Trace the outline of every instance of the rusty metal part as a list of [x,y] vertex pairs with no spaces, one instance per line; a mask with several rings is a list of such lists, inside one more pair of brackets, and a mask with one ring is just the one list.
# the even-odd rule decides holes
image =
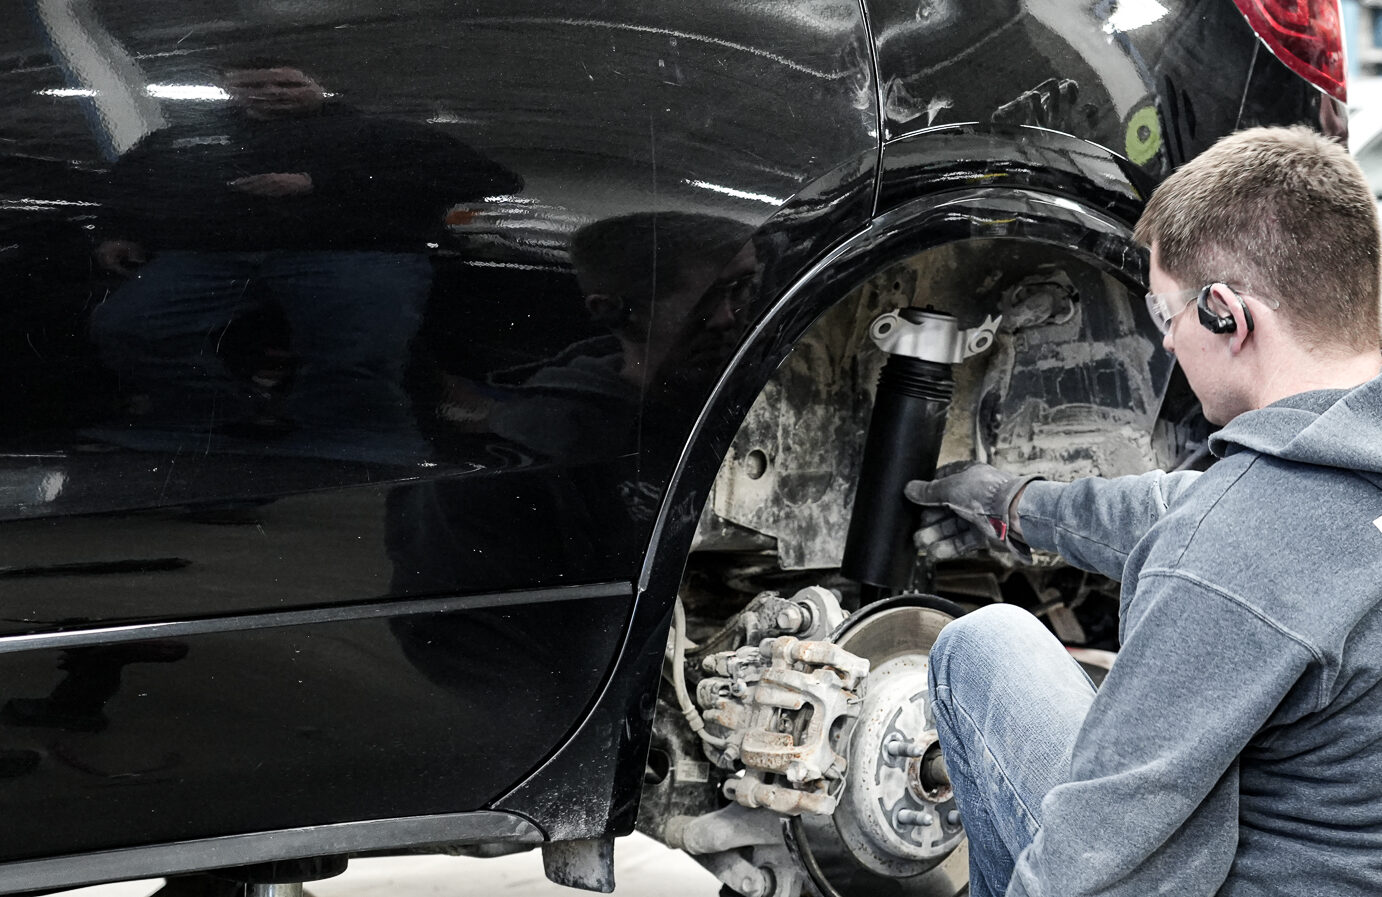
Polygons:
[[961,827],[946,824],[947,814],[956,807],[950,787],[928,783],[926,769],[933,768],[939,754],[935,726],[930,711],[927,684],[928,660],[925,652],[902,653],[888,659],[870,675],[866,696],[850,744],[851,767],[843,804],[837,816],[837,825],[856,855],[875,872],[892,876],[919,871],[949,854],[965,836]]
[[702,855],[752,846],[781,843],[781,819],[773,815],[755,812],[738,804],[732,804],[714,811],[695,816],[677,816],[668,820],[663,839],[667,846],[684,851],[692,855]]
[[701,643],[691,656],[703,656],[735,649],[743,645],[756,645],[764,639],[784,635],[791,635],[803,640],[824,639],[841,623],[845,615],[834,593],[817,585],[800,590],[787,598],[774,591],[766,591],[755,596],[743,610],[731,617],[719,631]]
[[[725,795],[747,807],[765,807],[782,814],[833,812],[846,763],[831,740],[839,731],[836,723],[857,713],[859,683],[868,671],[868,663],[828,642],[799,640],[785,635],[748,647],[707,657],[702,665],[709,676],[698,685],[697,696],[707,723],[724,731],[725,753],[744,764],[745,776],[725,782]],[[785,777],[786,782],[766,782],[768,775]]]
[[924,798],[935,803],[944,803],[953,796],[953,789],[944,758],[937,742],[930,744],[922,756],[917,781]]
[[[879,884],[879,875],[901,884],[900,897],[957,897],[966,882],[967,855],[959,822],[924,700],[926,655],[947,614],[934,608],[896,600],[846,619],[833,592],[811,587],[790,597],[763,594],[754,606],[755,619],[785,629],[800,625],[806,635],[830,620],[840,624],[822,640],[781,635],[699,658],[705,676],[695,689],[707,726],[726,745],[721,751],[674,725],[680,736],[656,742],[665,755],[644,791],[659,811],[655,837],[686,852],[737,893],[771,897],[799,897],[803,893],[860,897]],[[853,806],[852,790],[888,788],[888,798],[866,813]],[[732,645],[755,627],[738,620],[706,642]],[[925,835],[947,831],[948,856],[916,857],[932,847]],[[735,802],[714,808],[712,790],[718,785]],[[682,775],[706,756],[713,761],[688,778]],[[875,670],[870,657],[880,658],[884,665]]]
[[[867,662],[829,642],[780,636],[732,650],[716,653],[702,659],[702,670],[708,675],[697,684],[696,696],[709,731],[724,743],[723,749],[708,751],[720,766],[741,762],[745,775],[725,781],[725,794],[746,808],[765,808],[784,815],[834,812],[847,763],[837,749],[843,722],[856,714],[860,700],[857,689],[870,668]],[[792,611],[782,610],[777,614],[783,622],[816,626],[843,616],[832,593],[819,588],[799,592]]]
[[729,780],[725,786],[725,794],[742,806],[750,808],[763,808],[784,816],[789,816],[807,813],[827,815],[834,811],[837,802],[835,797],[821,792],[804,792],[796,788],[776,786],[746,778]]

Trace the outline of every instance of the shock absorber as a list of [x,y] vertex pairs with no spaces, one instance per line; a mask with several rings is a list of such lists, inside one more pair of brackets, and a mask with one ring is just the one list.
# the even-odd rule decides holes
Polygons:
[[870,327],[870,338],[889,356],[880,375],[842,562],[842,574],[861,583],[861,605],[908,587],[916,555],[912,537],[919,524],[920,510],[905,499],[902,488],[912,479],[931,479],[935,474],[954,384],[953,365],[992,346],[1000,318],[990,316],[976,329],[961,331],[955,317],[930,309],[907,308],[880,316]]

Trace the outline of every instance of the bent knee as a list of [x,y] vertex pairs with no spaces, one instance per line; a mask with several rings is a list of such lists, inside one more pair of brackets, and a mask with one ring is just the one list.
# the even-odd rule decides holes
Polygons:
[[1010,604],[996,604],[983,607],[954,620],[943,629],[931,652],[933,665],[940,658],[952,657],[960,654],[977,653],[986,655],[998,652],[1008,652],[1034,638],[1051,639],[1050,635],[1039,621],[1029,612]]
[[946,700],[952,687],[960,686],[963,691],[979,683],[982,687],[1035,659],[1055,653],[1065,656],[1064,648],[1036,617],[1029,612],[1013,605],[997,604],[983,607],[953,621],[943,629],[930,653],[930,673],[937,700]]

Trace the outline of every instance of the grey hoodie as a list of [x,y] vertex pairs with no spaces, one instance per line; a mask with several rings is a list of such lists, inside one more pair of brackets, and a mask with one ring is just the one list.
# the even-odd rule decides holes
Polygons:
[[1074,565],[1121,580],[1120,654],[1077,737],[1067,783],[1054,788],[1042,802],[1042,830],[1019,858],[1007,894],[1073,897],[1080,895],[1330,895],[1382,895],[1382,377],[1349,391],[1311,391],[1241,415],[1213,437],[1210,448],[1222,459],[1208,471],[1031,484],[1018,505],[1024,538],[1034,547],[1057,551]]

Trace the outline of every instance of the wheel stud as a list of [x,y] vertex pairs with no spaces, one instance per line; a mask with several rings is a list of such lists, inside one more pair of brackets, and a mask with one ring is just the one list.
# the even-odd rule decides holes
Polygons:
[[935,822],[934,818],[930,813],[923,811],[918,811],[907,809],[901,809],[896,812],[895,818],[899,826],[930,826]]
[[905,757],[914,758],[924,756],[926,748],[899,736],[894,736],[885,743],[884,748],[887,753],[894,757]]

